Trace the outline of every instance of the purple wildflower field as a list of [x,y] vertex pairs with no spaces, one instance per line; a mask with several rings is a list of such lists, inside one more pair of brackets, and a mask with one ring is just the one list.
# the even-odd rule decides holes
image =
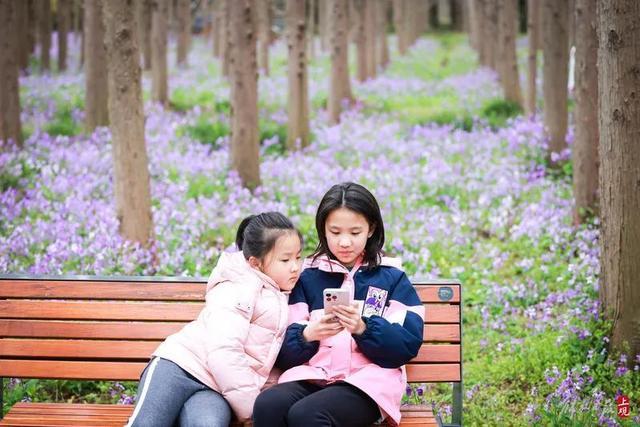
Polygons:
[[[463,38],[422,38],[404,58],[392,49],[392,65],[376,79],[352,85],[359,103],[343,114],[341,125],[329,127],[321,104],[327,95],[329,61],[324,53],[312,60],[309,83],[314,141],[302,151],[282,153],[272,148],[280,143],[276,135],[262,142],[261,185],[253,194],[242,188],[236,174],[228,169],[228,137],[206,145],[184,131],[205,118],[211,123],[228,124],[227,114],[213,110],[212,104],[228,101],[229,88],[205,41],[195,38],[187,69],[176,68],[171,54],[169,90],[192,104],[181,112],[145,102],[147,149],[149,154],[155,242],[148,250],[124,241],[118,234],[112,183],[110,131],[103,127],[88,135],[55,136],[45,131],[61,109],[68,108],[72,122],[82,128],[84,81],[76,56],[72,56],[68,73],[47,75],[36,73],[21,77],[22,121],[30,134],[23,150],[0,150],[0,272],[34,274],[98,274],[207,276],[221,251],[232,244],[235,227],[249,213],[275,209],[289,215],[305,235],[307,254],[315,246],[314,213],[321,196],[334,183],[352,179],[369,187],[380,202],[387,232],[386,250],[401,257],[406,271],[414,277],[457,277],[463,282],[465,425],[629,425],[640,422],[640,355],[608,353],[608,325],[601,317],[598,304],[598,222],[577,228],[571,223],[572,195],[570,172],[548,171],[544,162],[545,138],[541,119],[518,116],[494,128],[479,114],[483,105],[501,95],[494,73],[477,67],[473,52]],[[260,120],[286,128],[286,47],[281,41],[271,49],[272,76],[259,76]],[[445,418],[451,411],[448,386],[419,385],[407,388],[407,403],[435,403]],[[423,114],[430,98],[429,113],[446,110],[471,115],[474,123],[470,132],[452,124],[420,123],[415,114]],[[115,401],[129,401],[136,387],[111,382],[103,392]],[[615,397],[625,393],[636,405],[628,422],[616,417]],[[35,398],[15,380],[4,400]],[[70,52],[79,52],[78,39],[71,39]],[[144,75],[145,96],[150,89],[150,76]]]

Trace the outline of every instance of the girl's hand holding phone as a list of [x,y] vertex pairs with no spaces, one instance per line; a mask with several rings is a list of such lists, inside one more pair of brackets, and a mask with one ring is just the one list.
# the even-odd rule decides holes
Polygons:
[[307,342],[317,341],[334,336],[343,330],[343,326],[338,322],[336,320],[336,315],[335,314],[326,314],[317,320],[313,321],[310,321],[303,331],[303,336]]
[[366,325],[361,317],[359,307],[357,303],[354,303],[350,305],[338,305],[334,307],[332,312],[335,317],[337,317],[339,324],[351,334],[360,335],[365,331]]

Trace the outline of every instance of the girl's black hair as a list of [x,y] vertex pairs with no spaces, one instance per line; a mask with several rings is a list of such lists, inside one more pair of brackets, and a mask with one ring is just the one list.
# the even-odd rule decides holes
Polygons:
[[279,212],[267,212],[256,215],[251,215],[242,220],[238,228],[236,236],[236,246],[243,252],[244,256],[247,260],[252,256],[262,260],[273,248],[278,238],[284,234],[293,232],[297,234],[302,244],[302,235],[288,218]]
[[331,212],[342,207],[346,208],[364,216],[373,234],[367,240],[364,252],[363,263],[368,264],[368,269],[378,266],[381,261],[382,250],[385,240],[385,233],[380,209],[376,199],[371,192],[361,185],[353,182],[345,182],[331,187],[321,200],[316,215],[316,226],[319,242],[313,257],[327,255],[332,258],[336,258],[330,251],[328,246],[325,229],[326,220]]

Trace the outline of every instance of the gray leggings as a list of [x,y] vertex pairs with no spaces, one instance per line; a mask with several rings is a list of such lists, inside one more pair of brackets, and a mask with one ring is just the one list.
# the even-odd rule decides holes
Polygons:
[[126,427],[171,427],[175,426],[186,427],[206,426],[211,427],[227,427],[231,421],[232,411],[223,396],[205,385],[171,361],[156,357],[148,364],[143,373],[139,384],[136,407]]

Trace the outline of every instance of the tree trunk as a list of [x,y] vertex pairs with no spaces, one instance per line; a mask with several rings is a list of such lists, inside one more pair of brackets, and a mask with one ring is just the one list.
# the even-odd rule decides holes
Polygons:
[[504,96],[506,100],[510,101],[522,106],[522,99],[516,53],[516,42],[517,30],[516,26],[517,12],[517,7],[516,0],[497,0],[499,25],[499,40],[498,57],[499,69]]
[[286,0],[286,30],[288,50],[288,126],[286,146],[288,150],[294,150],[299,142],[301,147],[306,147],[309,143],[309,109],[308,86],[308,76],[306,60],[305,2],[298,0]]
[[213,41],[213,55],[216,59],[221,57],[221,36],[220,27],[221,23],[220,12],[220,1],[215,1],[211,3],[212,25],[212,30],[211,30]]
[[497,0],[484,0],[484,21],[482,26],[483,30],[483,42],[486,54],[487,66],[494,70],[498,71],[497,63],[499,38],[498,33]]
[[307,57],[310,62],[315,56],[315,24],[316,8],[317,4],[315,0],[308,0],[306,8],[307,35]]
[[406,18],[404,12],[404,6],[405,0],[393,0],[393,16],[394,28],[397,38],[398,47],[398,51],[400,55],[406,55],[408,46],[407,43]]
[[529,50],[528,57],[528,71],[526,108],[525,109],[528,116],[535,115],[536,111],[536,103],[537,91],[536,87],[537,69],[537,54],[539,47],[540,29],[541,9],[541,0],[527,0],[527,23]]
[[112,119],[111,131],[114,166],[114,189],[116,204],[116,212],[119,223],[119,231],[125,239],[137,242],[144,246],[150,244],[153,234],[148,160],[145,143],[144,115],[142,98],[140,57],[135,17],[135,4],[133,0],[109,0],[104,2],[104,19],[106,30],[105,42],[107,47],[109,75],[109,112]]
[[548,0],[543,0],[544,57],[543,72],[544,118],[544,123],[550,138],[549,147],[549,155],[562,152],[567,146],[566,139],[568,112],[567,98],[568,70],[569,53],[568,48],[568,5],[566,1]]
[[152,33],[152,0],[137,0],[137,23],[139,30],[139,45],[142,51],[143,63],[144,70],[152,70],[152,58],[151,60],[152,52],[151,43]]
[[18,66],[20,70],[26,70],[28,66],[30,53],[28,43],[28,34],[30,25],[29,20],[28,1],[20,1],[16,3],[16,9],[15,7],[16,18],[15,31],[17,31],[17,44],[15,48],[15,53],[17,56]]
[[22,136],[20,116],[19,79],[19,68],[17,60],[17,50],[19,42],[19,30],[18,26],[19,8],[18,2],[11,0],[0,0],[0,150],[3,144],[11,140],[20,147],[22,146]]
[[596,25],[596,4],[591,0],[576,0],[575,7],[576,37],[575,67],[575,96],[576,100],[575,109],[575,137],[572,150],[573,170],[573,182],[575,202],[574,223],[581,223],[590,214],[596,212],[598,181],[598,142],[599,136],[597,102],[598,96],[598,82],[597,59],[598,43]]
[[167,20],[168,12],[169,0],[153,0],[152,13],[152,86],[151,91],[153,101],[158,102],[164,105],[168,104],[168,83],[167,48],[168,26]]
[[38,7],[38,15],[39,29],[38,33],[41,50],[41,70],[50,70],[50,58],[51,36],[51,31],[52,27],[51,20],[51,7],[50,0],[36,0],[36,7]]
[[85,126],[87,131],[91,132],[98,126],[105,126],[109,124],[108,100],[108,73],[106,59],[106,49],[104,43],[105,31],[103,17],[103,0],[85,0],[84,14],[85,60],[85,84],[86,88],[85,97]]
[[191,42],[191,19],[190,0],[177,0],[177,12],[176,10],[178,38],[176,62],[178,66],[188,66],[188,54]]
[[70,24],[71,0],[58,0],[56,13],[58,26],[58,71],[65,71],[67,68],[67,47],[68,35]]
[[368,76],[367,43],[366,20],[368,0],[354,0],[355,21],[356,33],[356,41],[355,39],[357,53],[356,74],[358,81],[363,82],[367,80]]
[[[475,49],[478,54],[480,54],[480,20],[481,16],[480,9],[483,5],[477,0],[466,0],[467,2],[468,17],[469,23],[468,31],[469,37],[469,43],[472,48]],[[482,64],[480,60],[478,61]]]
[[451,0],[451,4],[450,8],[451,12],[451,18],[452,30],[461,32],[465,30],[465,17],[463,4],[467,1],[465,0]]
[[329,124],[336,124],[339,122],[342,109],[342,103],[345,99],[351,101],[353,97],[351,89],[348,65],[348,5],[342,0],[328,0],[329,14],[329,33],[331,48],[330,54],[331,58],[331,72],[328,104],[329,120]]
[[245,187],[252,189],[260,185],[257,94],[256,38],[255,29],[255,13],[253,0],[234,0],[228,2],[229,14],[229,46],[232,115],[231,120],[232,129],[231,140],[231,167],[237,171]]
[[[328,48],[329,26],[332,25],[328,19],[329,13],[327,0],[318,0],[318,22],[321,51],[326,52]],[[351,0],[342,0],[347,3]]]
[[37,5],[34,0],[27,0],[28,17],[28,21],[29,25],[27,33],[28,52],[29,56],[34,53],[37,42],[38,37],[37,32],[39,11]]
[[[640,87],[640,3],[636,0],[603,0],[598,3],[598,20],[597,24],[599,37],[598,62],[600,136],[599,151],[601,165],[600,186],[602,230],[601,237],[601,269],[599,295],[605,314],[613,323],[611,342],[614,348],[631,356],[640,354],[640,265],[640,145],[640,97],[638,91]],[[624,341],[629,342],[630,352],[626,351],[623,346]]]
[[379,41],[378,43],[379,51],[376,57],[379,58],[379,63],[382,69],[387,67],[389,63],[389,50],[387,38],[387,22],[388,0],[380,0],[377,4],[376,18],[378,30],[378,35]]
[[366,57],[367,79],[375,78],[377,73],[377,61],[376,42],[378,38],[376,28],[376,10],[378,1],[367,1],[365,11],[365,27],[366,39],[365,43],[366,53]]
[[270,33],[271,21],[271,5],[269,0],[256,1],[257,22],[258,64],[258,69],[262,71],[267,77],[270,74],[269,61]]
[[220,4],[219,8],[221,21],[220,30],[220,42],[222,65],[222,75],[229,78],[230,68],[230,31],[232,30],[230,27],[230,15],[229,13],[231,0],[219,0]]

